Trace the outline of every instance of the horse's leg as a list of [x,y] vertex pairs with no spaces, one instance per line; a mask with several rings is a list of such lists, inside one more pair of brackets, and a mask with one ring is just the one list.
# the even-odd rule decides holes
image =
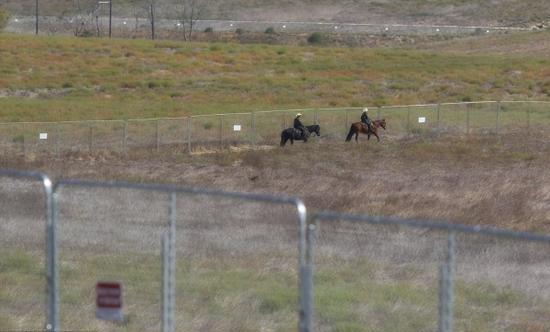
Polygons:
[[353,127],[354,126],[350,127],[350,129],[345,141],[350,141],[354,133],[353,131]]
[[294,142],[294,138],[292,136],[290,139],[291,144],[292,146]]
[[359,131],[358,130],[355,134],[355,138],[357,144],[358,141],[358,137]]
[[380,140],[380,139],[376,132],[374,132],[372,133],[376,136],[378,143]]

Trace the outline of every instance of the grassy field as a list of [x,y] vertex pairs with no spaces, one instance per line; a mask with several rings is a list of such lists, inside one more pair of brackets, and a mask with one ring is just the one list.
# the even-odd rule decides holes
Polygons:
[[[1,121],[115,119],[175,116],[296,107],[380,105],[489,99],[549,99],[548,58],[525,55],[486,54],[483,50],[468,54],[441,44],[428,51],[411,50],[190,43],[163,41],[78,39],[0,34],[0,117]],[[494,128],[494,114],[473,107],[443,114],[442,125],[465,130],[467,109],[480,122],[468,128],[479,135],[435,138],[418,125],[408,129],[415,135],[403,136],[409,110],[388,110],[391,126],[380,142],[345,143],[321,137],[283,149],[265,146],[212,153],[210,149],[190,156],[178,146],[164,145],[156,152],[138,148],[123,155],[113,151],[75,152],[41,158],[0,155],[0,168],[39,169],[57,178],[117,179],[138,182],[158,182],[232,190],[293,195],[304,198],[311,212],[322,209],[430,219],[544,232],[550,231],[548,162],[550,157],[547,129],[524,136],[519,130],[503,136],[483,135],[482,128]],[[272,211],[202,200],[183,202],[181,208],[195,223],[179,232],[177,326],[184,331],[288,331],[296,328],[296,291],[295,224],[274,222]],[[130,331],[159,330],[160,281],[159,239],[166,220],[166,197],[99,195],[83,192],[71,195],[61,212],[60,267],[62,321],[65,328],[89,328],[101,331]],[[399,230],[362,235],[355,230],[323,228],[329,232],[319,236],[316,273],[316,325],[319,331],[367,331],[367,320],[373,331],[435,330],[437,308],[437,264],[430,260],[437,244],[432,233],[405,234]],[[546,249],[504,245],[469,239],[459,249],[455,327],[456,331],[545,331],[549,307],[546,256],[540,257]],[[40,200],[28,193],[14,194],[8,186],[1,186],[3,219],[1,224],[0,283],[11,286],[0,290],[0,318],[0,329],[41,329],[44,281],[42,252],[43,226],[32,222],[40,219]],[[93,287],[98,278],[116,278],[126,283],[127,324],[122,326],[100,323],[93,318]],[[524,108],[504,107],[501,119],[506,126],[524,126]],[[345,127],[341,117],[321,113],[320,120],[339,123],[338,136]],[[548,121],[548,110],[540,107],[533,115],[533,122]],[[216,131],[216,122],[207,119],[196,124],[200,129]],[[433,110],[410,110],[413,119]],[[19,143],[24,138],[10,132],[9,141]],[[136,137],[154,130],[135,127]],[[114,248],[110,255],[103,249],[106,245]],[[72,137],[70,143],[87,145]],[[30,208],[23,203],[32,201],[37,206]],[[232,219],[250,224],[231,224]]]
[[[320,236],[316,257],[315,280],[315,326],[318,331],[428,331],[436,329],[438,291],[437,264],[422,257],[420,253],[432,251],[438,239],[430,234],[410,237],[395,231],[384,245],[376,247],[369,243],[376,242],[384,236],[370,234],[338,239],[347,227]],[[277,252],[262,254],[236,256],[229,253],[217,252],[215,256],[178,258],[177,263],[175,326],[178,331],[292,331],[297,327],[297,275],[293,257]],[[120,251],[103,255],[91,252],[74,254],[78,247],[61,245],[60,298],[61,324],[64,329],[84,328],[99,331],[154,331],[160,328],[160,260],[158,255]],[[459,253],[461,264],[457,265],[454,330],[459,331],[494,331],[497,326],[499,331],[543,331],[550,315],[548,294],[544,280],[536,280],[524,271],[534,271],[548,261],[535,258],[526,263],[516,259],[528,251],[489,242],[475,248],[489,252],[480,259],[467,250]],[[0,329],[41,328],[43,277],[40,261],[30,252],[1,250],[0,280],[10,286],[0,293],[0,301],[8,305],[0,308]],[[97,280],[118,280],[123,282],[125,324],[110,324],[94,318],[94,286]],[[466,248],[475,242],[465,241],[460,244]],[[495,278],[493,274],[504,273],[506,278]],[[399,253],[399,249],[407,247],[408,254]],[[200,249],[191,254],[183,252],[183,256],[195,256]],[[208,242],[202,245],[216,247],[215,243]],[[411,244],[412,239],[422,244]],[[503,260],[507,256],[516,258]]]
[[60,37],[42,37],[2,34],[0,38],[0,96],[0,121],[44,121],[157,117],[301,107],[319,107],[408,104],[414,103],[496,99],[548,99],[548,58],[523,56],[447,54],[409,50],[223,44],[185,43],[166,41],[83,39]]
[[[287,194],[303,197],[311,212],[321,209],[421,218],[443,219],[468,224],[480,224],[535,231],[548,231],[548,141],[546,137],[514,135],[431,140],[419,137],[385,140],[381,143],[303,142],[285,149],[269,148],[189,155],[181,151],[163,148],[157,153],[135,150],[124,156],[113,153],[76,153],[57,158],[24,159],[1,156],[0,167],[41,169],[56,178],[64,177],[172,183],[244,191]],[[288,217],[277,218],[276,210],[250,209],[248,205],[202,199],[177,201],[183,218],[178,230],[177,326],[183,331],[286,331],[296,329],[296,225]],[[65,328],[89,328],[101,331],[128,331],[159,330],[160,273],[159,242],[167,211],[166,197],[99,191],[71,191],[61,195],[59,241],[62,323]],[[438,265],[445,246],[441,236],[430,232],[410,232],[400,229],[363,228],[352,225],[332,227],[321,225],[316,256],[316,327],[324,331],[376,331],[405,331],[434,330],[436,322]],[[458,240],[455,329],[459,331],[544,331],[549,314],[546,246],[504,243],[472,238]],[[43,255],[39,244],[43,239],[43,225],[32,221],[41,220],[41,200],[1,185],[3,220],[1,226],[0,281],[9,286],[0,291],[0,326],[10,329],[40,328],[43,304]],[[94,319],[93,286],[100,279],[124,281],[127,325],[104,324]],[[34,202],[31,209],[23,202]]]

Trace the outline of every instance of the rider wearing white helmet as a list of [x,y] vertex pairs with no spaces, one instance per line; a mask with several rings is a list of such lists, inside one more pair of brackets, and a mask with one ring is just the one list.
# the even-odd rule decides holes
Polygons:
[[305,127],[300,120],[300,119],[302,116],[302,114],[301,113],[297,113],[295,118],[294,120],[294,124],[293,126],[295,129],[300,131],[302,136],[305,135],[306,131],[306,129]]
[[366,106],[363,110],[361,117],[361,122],[365,124],[367,127],[370,132],[371,130],[371,121],[368,116],[368,109]]

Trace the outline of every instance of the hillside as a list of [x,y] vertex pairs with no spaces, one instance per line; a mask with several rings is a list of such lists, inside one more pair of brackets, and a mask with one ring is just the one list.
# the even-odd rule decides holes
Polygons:
[[529,99],[550,100],[549,58],[539,56],[444,53],[409,50],[295,46],[246,45],[231,43],[190,43],[171,41],[132,40],[61,37],[39,37],[20,35],[0,34],[0,121],[44,121],[94,119],[112,119],[168,116],[184,116],[190,114],[231,112],[281,108],[342,106],[385,105],[496,99]]
[[[374,23],[386,24],[393,23],[412,24],[473,25],[530,26],[534,23],[550,20],[550,7],[545,1],[535,0],[494,0],[490,1],[476,0],[471,1],[459,0],[346,0],[342,1],[328,0],[313,1],[299,0],[274,1],[260,0],[206,0],[200,2],[201,16],[205,18],[256,20],[324,21]],[[78,12],[82,13],[96,5],[96,1],[86,0],[75,1],[71,0],[40,0],[41,14],[57,16]],[[146,17],[149,0],[117,0],[113,8],[115,15],[130,17],[137,12]],[[190,0],[156,0],[158,15],[162,17],[175,17],[182,4]],[[34,1],[2,0],[0,3],[18,15],[34,15]]]

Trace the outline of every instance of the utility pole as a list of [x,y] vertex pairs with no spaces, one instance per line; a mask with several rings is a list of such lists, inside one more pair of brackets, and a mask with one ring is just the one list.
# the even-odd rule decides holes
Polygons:
[[38,35],[38,26],[39,28],[38,21],[38,14],[39,16],[38,7],[38,0],[36,0],[35,3],[35,34]]
[[151,35],[153,41],[155,38],[154,18],[154,5],[153,0],[150,4],[150,8],[151,22]]
[[112,0],[109,0],[109,38],[113,37],[112,36]]
[[[113,37],[112,36],[112,0],[108,0],[110,1],[99,1],[98,4],[109,4],[109,38]],[[98,31],[98,35],[99,37],[99,33]],[[99,29],[98,30],[99,32]]]

